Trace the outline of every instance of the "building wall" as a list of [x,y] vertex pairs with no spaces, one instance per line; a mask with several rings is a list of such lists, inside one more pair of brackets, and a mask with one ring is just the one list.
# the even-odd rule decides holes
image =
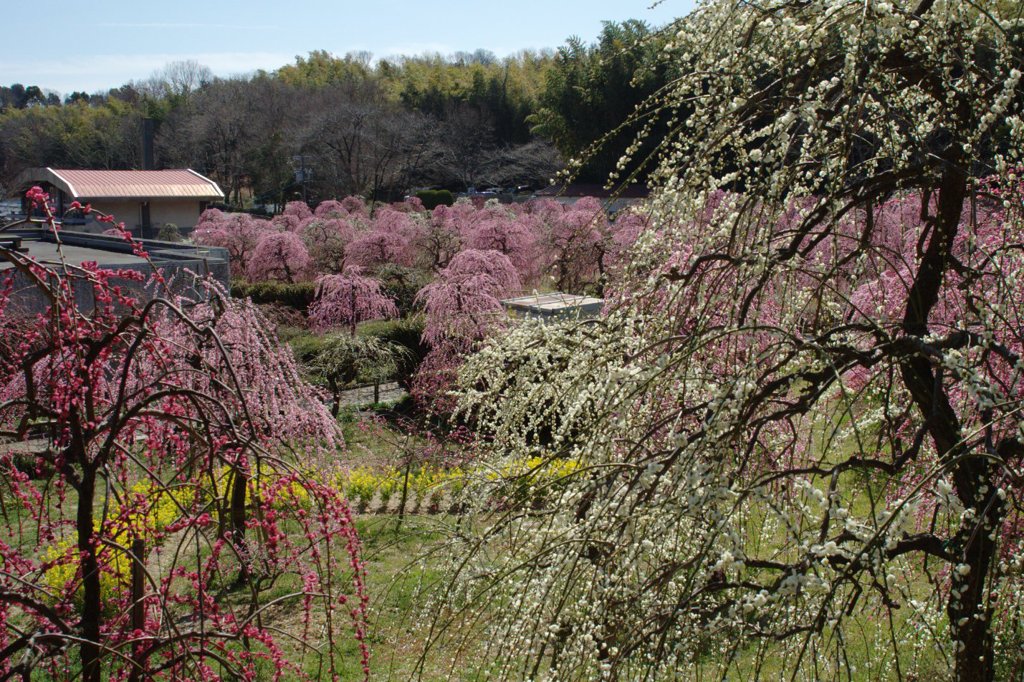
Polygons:
[[181,228],[191,229],[197,224],[200,213],[200,202],[193,199],[185,200],[168,200],[152,201],[150,209],[151,221],[155,228],[167,223],[172,223]]
[[[117,221],[123,222],[128,229],[133,229],[141,223],[141,203],[135,200],[98,199],[96,200],[82,200],[82,204],[88,202],[95,209],[114,216]],[[110,226],[102,225],[102,230]],[[90,220],[87,225],[96,221]]]
[[[194,199],[158,199],[150,201],[150,223],[156,231],[164,224],[172,223],[189,232],[199,220],[201,202]],[[112,215],[119,221],[124,222],[128,229],[133,230],[141,226],[142,214],[142,203],[138,200],[97,199],[88,202],[96,209]],[[88,231],[104,231],[108,226],[89,219],[84,227]]]

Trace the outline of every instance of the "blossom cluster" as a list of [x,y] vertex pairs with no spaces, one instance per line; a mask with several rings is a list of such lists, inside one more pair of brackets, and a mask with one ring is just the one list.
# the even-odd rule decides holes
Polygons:
[[441,605],[460,604],[462,619],[485,623],[493,679],[668,679],[700,677],[751,679],[779,669],[795,679],[886,679],[955,671],[960,680],[1011,677],[1021,670],[1020,540],[1024,382],[1024,231],[1016,189],[1024,136],[1019,49],[1009,35],[1019,20],[1006,3],[859,2],[843,0],[750,3],[723,1],[705,3],[675,27],[665,55],[680,76],[635,116],[650,134],[659,116],[669,131],[655,152],[659,190],[604,317],[594,322],[520,326],[488,342],[463,367],[458,414],[478,430],[482,458],[494,466],[526,458],[569,458],[579,463],[544,511],[488,507],[505,477],[468,486],[466,498],[481,515],[480,531],[452,534],[449,587],[432,607],[447,628],[436,644],[471,635],[445,616]]
[[[318,394],[301,379],[292,356],[269,334],[266,320],[252,304],[231,299],[216,283],[199,278],[175,288],[155,269],[149,278],[136,271],[106,270],[93,263],[44,264],[21,252],[3,249],[0,255],[13,266],[5,271],[0,306],[0,433],[0,492],[5,520],[0,532],[5,570],[0,577],[0,644],[4,652],[0,675],[28,677],[35,674],[86,679],[236,679],[268,670],[275,679],[305,674],[291,645],[279,641],[266,590],[282,581],[295,587],[282,601],[301,613],[305,628],[294,636],[323,651],[325,670],[336,670],[341,630],[352,633],[364,669],[369,662],[365,639],[366,592],[359,542],[348,506],[338,490],[319,481],[335,469],[344,444],[338,427]],[[37,315],[20,308],[14,290],[31,290],[48,305]],[[57,222],[42,192],[30,190],[60,248]],[[225,598],[234,584],[245,587],[246,599]],[[148,259],[144,246],[120,230],[135,252]]]

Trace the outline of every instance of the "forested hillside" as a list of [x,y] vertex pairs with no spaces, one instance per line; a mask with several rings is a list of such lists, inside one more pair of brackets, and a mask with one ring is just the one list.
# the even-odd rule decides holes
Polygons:
[[[223,80],[195,61],[173,62],[147,79],[101,93],[72,92],[64,95],[21,84],[0,88],[0,186],[8,186],[21,170],[34,166],[122,169],[141,167],[142,120],[154,119],[157,167],[191,167],[218,180],[233,205],[250,201],[280,205],[294,198],[315,200],[348,195],[394,199],[418,185],[462,191],[471,187],[542,187],[566,161],[581,154],[606,131],[622,124],[638,103],[664,84],[666,72],[656,66],[658,50],[647,39],[654,30],[640,21],[607,24],[595,44],[574,37],[556,51],[524,51],[502,59],[485,50],[443,56],[438,54],[375,60],[367,53],[333,54],[318,49],[276,70]],[[582,170],[581,179],[606,178],[632,135],[622,135],[622,143],[608,145]]]

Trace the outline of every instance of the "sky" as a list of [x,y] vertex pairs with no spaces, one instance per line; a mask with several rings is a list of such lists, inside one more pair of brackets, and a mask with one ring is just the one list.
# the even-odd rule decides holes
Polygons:
[[339,56],[352,51],[369,51],[375,58],[436,52],[447,54],[484,48],[502,57],[524,49],[558,48],[573,34],[590,43],[599,36],[603,20],[641,19],[657,27],[692,10],[695,0],[665,0],[652,7],[653,0],[507,0],[503,1],[423,0],[253,0],[247,3],[230,0],[50,0],[41,15],[27,2],[4,13],[4,38],[0,42],[0,84],[34,85],[66,95],[74,91],[98,92],[146,78],[172,61],[195,60],[222,77],[248,74],[259,69],[271,71],[315,50],[325,50]]

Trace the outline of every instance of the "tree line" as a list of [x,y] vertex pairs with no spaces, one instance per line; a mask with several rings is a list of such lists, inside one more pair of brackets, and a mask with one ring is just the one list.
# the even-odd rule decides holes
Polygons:
[[[583,153],[609,129],[621,125],[639,102],[664,84],[665,72],[653,68],[657,51],[647,39],[656,31],[642,22],[607,23],[597,42],[589,45],[575,36],[556,51],[528,51],[501,58],[486,50],[374,60],[369,53],[350,53],[340,57],[319,49],[274,71],[223,79],[195,61],[173,62],[151,76],[102,93],[73,92],[62,98],[35,85],[0,87],[0,186],[9,186],[20,171],[35,166],[123,169],[141,167],[142,120],[156,121],[155,152],[157,167],[191,167],[219,181],[232,205],[241,205],[246,198],[279,205],[293,199],[316,200],[349,195],[395,199],[414,186],[444,187],[458,192],[470,187],[541,187],[571,158]],[[608,147],[587,166],[584,179],[606,178],[626,146]]]

